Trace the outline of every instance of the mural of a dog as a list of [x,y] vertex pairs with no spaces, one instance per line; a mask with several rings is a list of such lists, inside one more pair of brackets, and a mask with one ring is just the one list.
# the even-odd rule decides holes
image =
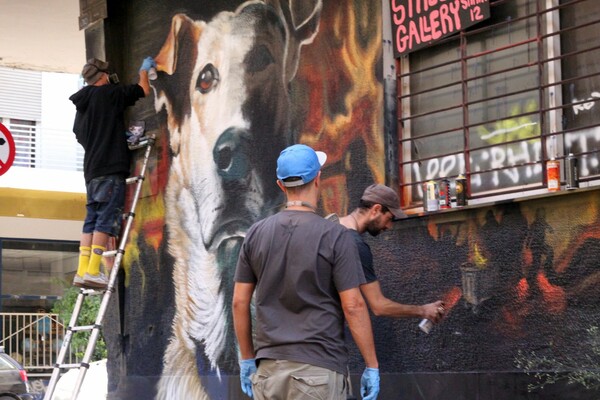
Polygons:
[[239,249],[247,228],[256,221],[276,211],[283,199],[275,183],[275,169],[278,152],[296,139],[290,131],[288,87],[297,70],[301,47],[312,42],[318,30],[322,5],[321,0],[273,1],[246,1],[233,12],[221,11],[209,21],[194,21],[184,14],[174,15],[167,39],[156,58],[159,76],[154,83],[156,112],[166,109],[169,140],[172,157],[165,197],[168,249],[174,259],[175,311],[171,339],[164,356],[164,368],[158,387],[157,400],[209,398],[198,375],[237,372],[238,354],[233,332],[230,305],[233,284],[232,278]]

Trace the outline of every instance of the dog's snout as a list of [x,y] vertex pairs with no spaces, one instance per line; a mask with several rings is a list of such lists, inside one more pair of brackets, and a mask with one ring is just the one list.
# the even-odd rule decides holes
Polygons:
[[213,150],[213,158],[218,170],[219,175],[225,180],[238,180],[246,177],[250,166],[250,161],[248,156],[249,146],[248,133],[245,129],[229,128],[219,138]]

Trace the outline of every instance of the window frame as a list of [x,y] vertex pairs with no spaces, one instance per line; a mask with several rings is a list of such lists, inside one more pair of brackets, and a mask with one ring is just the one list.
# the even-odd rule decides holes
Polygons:
[[[583,80],[590,76],[577,77],[563,80],[561,68],[563,59],[582,53],[596,51],[600,46],[591,46],[578,52],[560,51],[562,33],[600,22],[596,20],[586,24],[567,27],[561,30],[561,9],[589,0],[576,0],[559,2],[559,0],[533,0],[523,3],[528,7],[534,3],[534,10],[520,17],[499,22],[482,23],[468,30],[444,39],[418,52],[431,51],[433,47],[458,43],[460,54],[459,58],[417,70],[410,68],[411,53],[396,60],[397,74],[398,159],[399,185],[403,207],[409,214],[422,211],[422,185],[429,180],[439,181],[445,178],[456,178],[460,172],[453,175],[421,176],[421,180],[413,178],[413,164],[455,155],[460,164],[461,153],[464,167],[463,173],[467,178],[467,194],[470,204],[483,204],[495,201],[547,193],[546,163],[553,157],[563,163],[566,156],[564,147],[565,137],[568,133],[599,127],[600,121],[588,126],[565,129],[562,125],[564,108],[588,103],[590,99],[565,104],[562,100],[563,86],[574,80]],[[471,146],[470,139],[471,130],[494,121],[470,123],[469,107],[479,103],[499,100],[520,93],[516,91],[473,101],[469,100],[468,85],[475,80],[518,71],[522,68],[530,68],[531,64],[515,66],[486,74],[468,76],[468,63],[484,56],[524,46],[535,45],[537,53],[536,66],[540,77],[536,88],[525,88],[522,92],[537,91],[538,107],[535,111],[525,111],[515,115],[506,115],[506,119],[535,115],[539,122],[539,134],[528,138],[502,142],[500,146],[522,143],[535,139],[540,140],[540,156],[537,160],[485,170],[472,170],[470,156],[472,152],[491,149],[500,145]],[[469,43],[477,43],[477,38],[505,26],[532,19],[531,25],[536,31],[527,39],[496,48],[468,54],[467,50]],[[471,186],[472,180],[489,173],[505,171],[517,168],[534,168],[540,175],[540,180],[533,184],[517,185],[474,193]],[[456,84],[461,84],[461,104],[418,114],[411,114],[411,101],[426,92],[434,92]],[[414,158],[416,142],[425,138],[434,138],[462,129],[463,146],[462,150],[418,158]],[[435,87],[419,92],[411,91],[411,80],[435,68],[450,68],[456,63],[460,64],[461,75],[459,81]],[[412,125],[415,119],[453,111],[462,106],[462,126],[444,130],[415,134]],[[580,177],[580,182],[589,187],[600,183],[597,175]],[[492,14],[496,6],[505,5],[513,0],[489,0]],[[582,157],[599,152],[600,147],[591,152],[575,154]],[[565,181],[561,164],[561,182]],[[595,72],[592,77],[600,74]]]

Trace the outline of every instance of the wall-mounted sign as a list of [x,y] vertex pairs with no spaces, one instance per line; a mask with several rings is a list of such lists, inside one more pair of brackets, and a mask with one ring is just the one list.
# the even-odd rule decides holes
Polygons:
[[87,28],[93,24],[104,19],[108,17],[107,8],[107,0],[86,0],[88,1],[80,0],[80,6],[79,29],[82,30]]
[[16,151],[15,143],[11,134],[9,130],[0,122],[0,176],[7,172],[12,165],[15,157]]
[[391,7],[392,31],[395,57],[399,57],[421,48],[428,46],[439,40],[469,27],[490,17],[489,0],[390,0]]

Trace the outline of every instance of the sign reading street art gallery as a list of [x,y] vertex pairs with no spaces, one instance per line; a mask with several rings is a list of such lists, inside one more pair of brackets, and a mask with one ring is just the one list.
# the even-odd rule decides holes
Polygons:
[[489,0],[390,0],[391,7],[392,29],[394,52],[396,58],[432,44],[437,41],[467,28],[490,17]]

